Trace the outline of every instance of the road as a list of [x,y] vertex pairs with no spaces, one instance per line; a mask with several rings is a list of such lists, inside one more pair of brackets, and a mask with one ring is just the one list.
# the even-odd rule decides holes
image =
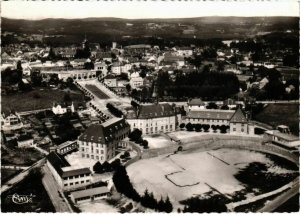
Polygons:
[[1,165],[1,168],[6,169],[11,169],[22,170],[26,170],[30,167],[26,166],[22,166],[10,165]]
[[45,161],[45,157],[34,164],[26,170],[23,171],[16,176],[11,179],[4,184],[2,184],[1,189],[1,193],[2,193],[8,190],[21,181],[27,176],[32,169],[39,167],[43,165]]
[[59,213],[68,212],[74,212],[68,203],[67,199],[64,196],[61,189],[58,185],[51,172],[47,165],[44,165],[42,169],[42,171],[44,174],[43,179],[42,177],[42,182],[51,200],[51,201],[55,208],[56,212],[61,212]]
[[277,197],[273,200],[267,203],[264,207],[257,211],[260,212],[271,212],[278,208],[279,207],[287,201],[294,196],[299,193],[299,179],[297,179],[291,188],[292,189],[290,189]]

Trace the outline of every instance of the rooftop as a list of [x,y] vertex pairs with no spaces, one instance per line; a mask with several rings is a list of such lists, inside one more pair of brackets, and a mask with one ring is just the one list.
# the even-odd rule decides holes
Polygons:
[[74,198],[75,199],[89,196],[93,196],[98,194],[109,193],[109,191],[107,187],[105,186],[101,187],[100,187],[83,190],[77,191],[71,193]]

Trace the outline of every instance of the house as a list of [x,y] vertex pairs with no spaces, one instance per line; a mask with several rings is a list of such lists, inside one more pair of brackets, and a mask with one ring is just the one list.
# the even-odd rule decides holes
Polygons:
[[34,143],[34,140],[32,136],[30,135],[22,135],[18,137],[17,140],[17,144],[18,148],[25,148],[32,147]]
[[86,167],[84,168],[73,166],[70,165],[63,155],[58,154],[58,153],[53,151],[48,154],[47,159],[47,164],[59,187],[65,191],[68,191],[80,188],[88,185],[91,184],[91,173],[92,173],[90,169]]
[[94,65],[94,70],[99,71],[101,71],[101,78],[105,77],[106,76],[108,71],[107,67],[108,67],[106,63],[104,62],[95,62]]
[[176,123],[179,119],[171,105],[167,103],[161,104],[148,104],[140,105],[133,109],[129,109],[127,112],[126,119],[130,125],[131,131],[135,129],[141,130],[143,134],[153,134],[161,132],[168,132],[175,131],[176,127]]
[[71,200],[76,204],[85,202],[94,201],[100,199],[106,198],[110,193],[109,189],[105,186],[101,186],[103,187],[98,187],[89,189],[81,190],[72,192],[70,195]]
[[121,63],[119,62],[114,62],[111,67],[111,70],[113,74],[120,75],[121,73]]
[[63,155],[64,155],[77,150],[78,148],[78,143],[75,141],[68,141],[66,142],[65,142],[57,146],[56,151],[58,154]]
[[119,145],[120,141],[128,136],[130,128],[128,123],[122,118],[113,118],[101,124],[93,124],[87,128],[83,134],[79,136],[78,141],[79,147],[79,151],[82,157],[90,159],[99,161],[102,163],[111,159],[116,155],[116,149]]
[[130,81],[129,83],[130,85],[133,89],[143,86],[143,82],[144,83],[142,76],[141,78],[138,72],[135,72],[131,74],[130,77]]
[[232,110],[207,109],[199,110],[193,110],[188,112],[186,117],[185,120],[186,123],[199,124],[207,124],[211,126],[213,125],[217,125],[222,126],[222,125],[229,126],[229,129],[230,133],[248,134],[252,134],[253,130],[249,127],[248,122],[248,120],[245,115],[239,107],[236,111]]
[[57,103],[53,105],[52,109],[53,113],[57,115],[64,114],[68,112],[70,112],[74,113],[75,111],[74,105],[72,101],[72,103],[71,106],[67,106],[66,104],[57,104]]
[[179,56],[181,56],[188,57],[193,55],[193,51],[191,47],[179,47],[177,48],[176,49],[176,50]]
[[4,131],[18,130],[22,128],[23,126],[23,124],[20,119],[16,114],[11,113],[8,115],[7,116],[3,113],[2,115],[1,113],[1,129]]
[[104,78],[104,84],[105,84],[109,87],[117,87],[117,77],[113,76],[115,75],[110,74],[105,77]]
[[205,109],[205,103],[201,100],[203,99],[196,98],[198,99],[191,99],[188,103],[188,109],[189,111],[194,110],[201,110]]

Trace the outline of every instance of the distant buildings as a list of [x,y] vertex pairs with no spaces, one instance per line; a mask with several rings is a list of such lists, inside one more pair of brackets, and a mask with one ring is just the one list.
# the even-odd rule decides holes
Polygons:
[[175,131],[176,127],[176,123],[178,119],[177,116],[180,117],[180,115],[176,115],[175,111],[170,104],[164,103],[166,104],[156,104],[140,105],[136,108],[127,112],[126,119],[130,125],[130,130],[136,129],[140,129],[143,134],[153,134],[161,132],[170,132]]
[[78,138],[79,150],[81,157],[99,161],[102,163],[111,159],[116,155],[116,150],[121,140],[128,136],[130,130],[129,125],[124,119],[120,118],[113,118],[101,124],[94,124],[88,127],[84,133]]

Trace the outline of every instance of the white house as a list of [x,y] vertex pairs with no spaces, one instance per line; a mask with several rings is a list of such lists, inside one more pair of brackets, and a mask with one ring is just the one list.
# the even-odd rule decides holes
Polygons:
[[5,114],[1,114],[1,129],[4,131],[17,130],[22,128],[23,126],[23,124],[18,116],[15,114],[10,113],[10,114],[6,116]]
[[130,77],[130,85],[133,89],[136,88],[143,86],[143,82],[144,83],[142,76],[141,78],[138,72],[135,72],[131,74]]
[[68,112],[69,111],[73,113],[75,112],[75,107],[74,109],[73,101],[71,105],[72,106],[68,106],[64,104],[54,104],[52,108],[53,113],[57,115],[64,114]]

